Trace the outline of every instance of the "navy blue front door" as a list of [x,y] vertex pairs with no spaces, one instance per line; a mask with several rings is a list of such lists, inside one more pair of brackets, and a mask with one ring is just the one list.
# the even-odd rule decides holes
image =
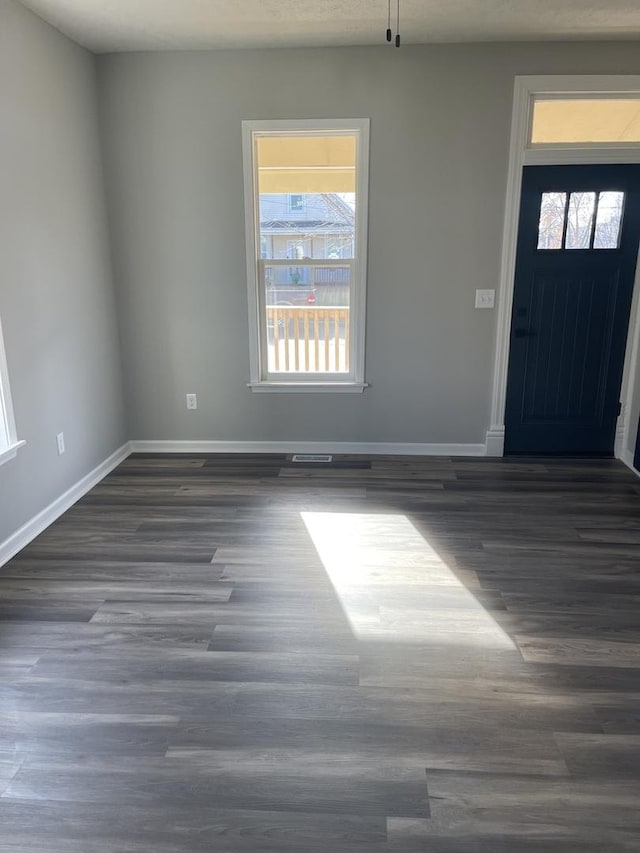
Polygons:
[[640,232],[640,166],[634,165],[526,167],[524,171],[519,227],[505,418],[505,453],[609,456],[613,454],[623,367]]

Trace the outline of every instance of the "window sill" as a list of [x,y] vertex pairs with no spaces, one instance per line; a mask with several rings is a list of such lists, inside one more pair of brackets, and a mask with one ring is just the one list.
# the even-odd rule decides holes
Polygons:
[[362,393],[367,386],[368,388],[368,383],[358,382],[275,382],[251,382],[247,385],[253,393]]
[[18,449],[19,449],[27,443],[23,440],[14,443],[6,447],[0,449],[0,465],[14,458],[17,454]]

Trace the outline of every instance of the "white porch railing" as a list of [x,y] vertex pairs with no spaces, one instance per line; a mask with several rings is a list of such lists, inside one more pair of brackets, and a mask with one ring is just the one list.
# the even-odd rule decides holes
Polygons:
[[269,372],[298,372],[347,373],[349,369],[349,307],[285,306],[266,306],[268,365]]

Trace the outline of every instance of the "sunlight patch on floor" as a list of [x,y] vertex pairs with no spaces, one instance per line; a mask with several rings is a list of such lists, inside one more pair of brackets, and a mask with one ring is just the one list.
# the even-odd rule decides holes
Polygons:
[[514,643],[452,571],[405,515],[301,512],[302,518],[353,630],[356,638],[454,646],[470,646],[481,649],[515,649]]

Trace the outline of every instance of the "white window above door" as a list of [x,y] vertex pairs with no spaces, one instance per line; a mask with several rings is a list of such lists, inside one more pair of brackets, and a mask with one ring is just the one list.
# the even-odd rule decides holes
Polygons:
[[565,145],[640,144],[640,97],[631,93],[626,97],[606,94],[596,97],[587,93],[583,97],[560,95],[535,95],[533,100],[530,144],[535,145]]

